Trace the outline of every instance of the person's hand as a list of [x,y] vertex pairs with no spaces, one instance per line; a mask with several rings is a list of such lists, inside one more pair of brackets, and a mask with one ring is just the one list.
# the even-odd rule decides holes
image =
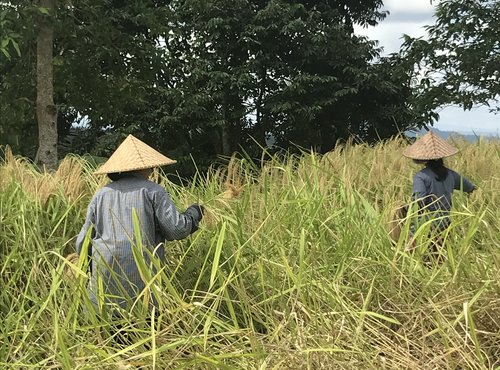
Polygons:
[[197,204],[193,204],[186,209],[185,213],[188,214],[197,220],[198,222],[202,220],[204,213],[204,207],[201,205]]
[[203,217],[204,211],[204,207],[200,205],[196,204],[194,204],[189,207],[188,207],[184,213],[184,214],[189,216],[192,220],[192,228],[191,233],[194,233],[197,229],[198,231],[199,223]]

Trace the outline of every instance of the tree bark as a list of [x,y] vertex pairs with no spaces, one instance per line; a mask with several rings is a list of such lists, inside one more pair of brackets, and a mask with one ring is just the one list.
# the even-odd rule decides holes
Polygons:
[[[39,144],[36,161],[42,167],[54,171],[57,167],[57,109],[53,100],[53,46],[54,30],[52,22],[47,15],[40,14],[38,25],[37,46],[37,88],[36,109],[39,137]],[[55,0],[39,0],[38,6],[48,10],[50,17],[54,15]]]

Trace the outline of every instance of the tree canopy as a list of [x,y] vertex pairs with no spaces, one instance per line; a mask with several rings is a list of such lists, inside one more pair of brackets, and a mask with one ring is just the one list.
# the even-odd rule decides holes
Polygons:
[[[218,156],[242,150],[254,156],[271,140],[280,148],[311,147],[321,152],[331,150],[338,140],[346,140],[351,137],[361,141],[373,141],[389,137],[412,127],[419,127],[429,122],[430,114],[415,104],[412,89],[413,66],[398,55],[380,58],[377,43],[354,33],[354,25],[375,25],[386,17],[381,0],[349,1],[218,0],[164,1],[86,0],[81,2],[58,1],[52,21],[54,26],[54,101],[58,109],[58,127],[61,152],[91,153],[101,156],[108,156],[126,134],[131,133],[178,160],[181,167],[193,157],[202,166]],[[36,87],[35,68],[36,34],[30,26],[33,22],[33,3],[20,0],[15,8],[8,3],[0,3],[1,11],[14,21],[9,24],[13,33],[21,36],[17,42],[20,54],[0,59],[0,107],[2,131],[7,143],[23,154],[34,155],[37,137],[34,106]]]
[[436,24],[427,26],[428,37],[415,39],[407,36],[401,52],[409,62],[415,64],[419,73],[416,88],[416,94],[417,100],[423,110],[431,110],[439,106],[449,104],[459,105],[469,111],[474,105],[485,105],[490,106],[492,110],[499,111],[498,100],[500,96],[500,2],[496,0],[442,0],[437,3],[435,10]]

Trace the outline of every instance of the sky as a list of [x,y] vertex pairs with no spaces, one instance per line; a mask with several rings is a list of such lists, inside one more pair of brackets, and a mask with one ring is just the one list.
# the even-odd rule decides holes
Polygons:
[[[433,16],[435,1],[431,5],[431,0],[413,0],[409,1],[395,0],[384,0],[384,10],[388,10],[390,13],[377,27],[363,28],[357,27],[355,32],[366,36],[374,40],[378,40],[380,45],[384,48],[384,54],[387,54],[398,51],[402,42],[402,35],[407,34],[413,37],[425,36],[426,32],[423,26],[434,24],[435,20]],[[481,107],[466,111],[458,107],[445,107],[438,111],[440,117],[438,122],[433,126],[440,130],[460,132],[465,134],[474,133],[478,134],[485,133],[500,135],[500,114],[489,113],[487,107]]]

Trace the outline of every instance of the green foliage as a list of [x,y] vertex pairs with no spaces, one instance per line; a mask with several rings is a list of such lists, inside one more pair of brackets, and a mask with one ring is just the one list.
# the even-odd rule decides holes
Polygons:
[[418,66],[417,85],[417,100],[422,110],[432,110],[441,105],[452,104],[460,105],[465,110],[469,110],[476,105],[489,105],[493,111],[499,111],[498,100],[500,93],[499,81],[500,51],[498,31],[500,27],[500,2],[493,0],[444,0],[437,3],[435,13],[436,23],[427,27],[428,37],[416,39],[407,36],[402,51],[405,58]]
[[[55,102],[58,108],[58,128],[63,154],[69,150],[78,153],[90,152],[98,156],[107,156],[125,134],[131,133],[178,160],[181,174],[194,174],[191,157],[196,158],[197,165],[205,169],[219,154],[228,155],[242,149],[250,155],[257,155],[271,135],[278,146],[293,150],[296,146],[313,147],[322,153],[332,149],[338,141],[354,136],[357,140],[370,141],[389,137],[409,127],[419,127],[427,122],[427,116],[412,108],[409,85],[412,67],[395,56],[375,62],[379,51],[375,43],[353,34],[353,25],[374,25],[385,18],[381,0],[347,1],[239,1],[219,0],[158,2],[151,0],[139,2],[88,0],[76,3],[59,2],[54,19],[55,35],[54,69],[55,79]],[[35,68],[33,16],[41,11],[25,0],[16,7],[16,32],[22,36],[18,44],[22,57],[0,62],[1,125],[9,144],[26,155],[33,155],[37,134],[34,124]],[[77,129],[70,127],[82,117],[84,123]],[[70,141],[79,144],[73,148],[67,146]],[[11,17],[14,9],[4,7]]]
[[[36,83],[35,64],[36,60],[35,33],[35,28],[29,25],[34,25],[33,11],[28,1],[20,1],[13,5],[9,2],[0,2],[0,16],[2,20],[2,37],[13,38],[18,45],[19,53],[8,52],[9,57],[5,59],[4,55],[0,55],[0,135],[3,145],[8,144],[18,153],[34,158],[37,146],[37,131],[35,115],[35,87]],[[27,64],[31,68],[26,68]]]
[[20,51],[18,41],[19,35],[12,30],[13,28],[12,24],[14,19],[11,19],[11,12],[8,11],[0,7],[0,28],[1,32],[0,37],[0,49],[1,57],[4,58],[10,59],[12,51],[15,51],[16,55],[20,57]]
[[[297,369],[429,369],[429,364],[440,369],[495,369],[500,364],[499,281],[500,184],[497,178],[500,169],[498,141],[470,144],[457,140],[461,153],[447,160],[449,166],[471,178],[480,188],[470,196],[455,194],[450,232],[445,235],[444,264],[424,264],[429,244],[426,230],[418,231],[416,251],[406,251],[408,220],[402,220],[405,230],[395,243],[388,238],[385,221],[396,204],[410,197],[412,173],[419,168],[400,154],[405,144],[400,140],[371,145],[347,145],[323,156],[315,154],[288,157],[266,156],[267,161],[260,164],[233,157],[225,170],[214,171],[198,185],[175,186],[162,176],[158,177],[180,209],[199,200],[207,210],[199,232],[186,240],[167,243],[167,261],[152,261],[158,273],[152,276],[137,244],[135,253],[149,285],[137,303],[137,315],[118,320],[96,313],[85,289],[88,279],[85,254],[75,261],[64,257],[73,250],[74,238],[82,224],[89,198],[101,184],[81,159],[65,158],[72,167],[61,166],[56,174],[40,174],[23,161],[9,157],[0,167],[0,310],[0,367],[7,369],[42,368],[104,368],[275,369],[286,368]],[[160,299],[158,315],[151,318],[147,306],[141,303],[150,294]],[[224,182],[233,185],[240,193],[226,196]],[[129,343],[119,344],[117,330],[131,339]]]

